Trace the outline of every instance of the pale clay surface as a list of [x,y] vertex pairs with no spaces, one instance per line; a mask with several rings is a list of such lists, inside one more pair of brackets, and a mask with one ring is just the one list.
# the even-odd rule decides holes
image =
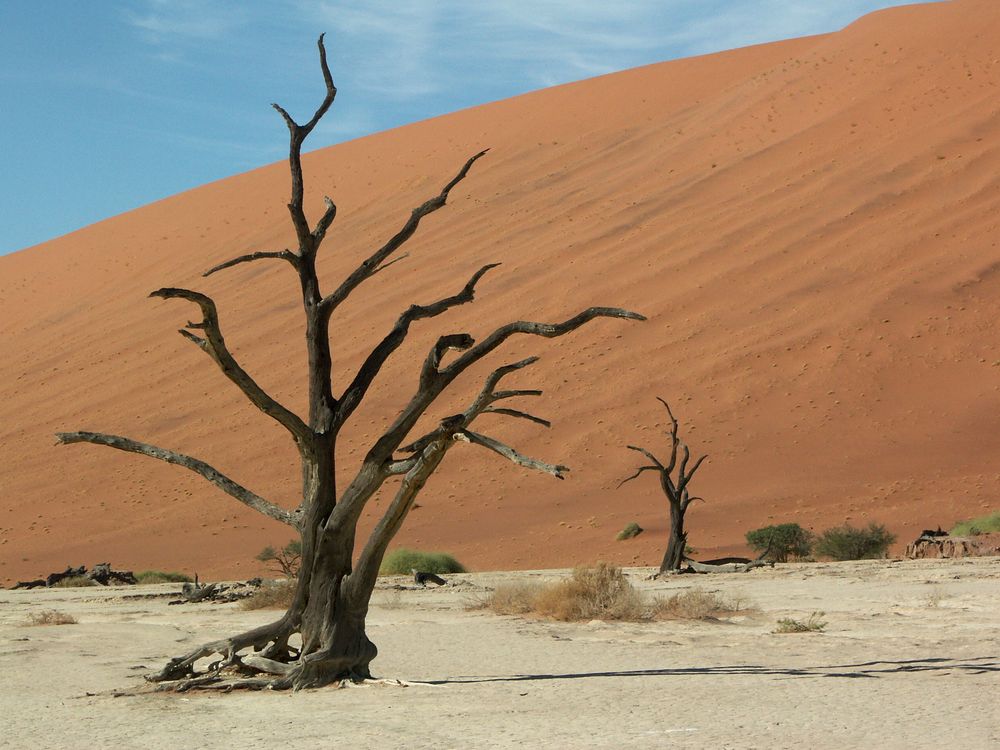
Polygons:
[[[243,612],[234,605],[167,606],[168,597],[135,596],[177,590],[177,586],[0,592],[0,692],[5,726],[0,742],[3,748],[272,748],[276,746],[450,748],[542,747],[565,748],[881,748],[996,747],[1000,739],[1000,632],[1000,557],[974,560],[789,564],[745,574],[674,577],[662,583],[645,580],[648,569],[630,569],[632,580],[646,591],[662,594],[694,587],[742,598],[757,609],[723,622],[561,623],[506,617],[466,609],[467,603],[500,580],[558,577],[565,570],[452,576],[448,588],[397,591],[387,587],[407,579],[385,579],[374,595],[369,632],[381,651],[372,669],[378,677],[406,681],[410,686],[379,684],[314,692],[112,696],[113,691],[140,687],[141,675],[201,642],[263,622],[277,612]],[[822,634],[780,635],[772,633],[778,618],[805,619],[817,610],[829,624]],[[77,625],[26,627],[29,613],[53,608],[76,616]]]

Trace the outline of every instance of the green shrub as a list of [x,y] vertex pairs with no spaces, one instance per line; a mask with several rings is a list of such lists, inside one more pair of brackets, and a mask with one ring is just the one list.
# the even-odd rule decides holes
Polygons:
[[815,544],[815,551],[818,555],[831,558],[838,561],[883,558],[887,556],[889,547],[897,538],[882,525],[872,523],[865,529],[855,528],[849,525],[828,529],[821,534]]
[[759,553],[763,553],[770,546],[767,559],[777,562],[786,562],[790,557],[801,558],[809,557],[814,539],[814,535],[796,523],[786,523],[784,524],[772,525],[746,532],[745,537],[750,547]]
[[152,570],[145,570],[135,574],[136,579],[139,584],[150,584],[184,582],[192,582],[192,578],[184,573]]
[[1000,532],[1000,511],[994,511],[993,513],[977,518],[959,522],[951,529],[950,534],[956,536],[972,536],[983,533]]
[[379,575],[397,575],[410,574],[413,569],[423,572],[438,574],[459,573],[468,572],[451,554],[436,552],[424,552],[399,548],[388,553],[383,560],[379,570]]
[[631,522],[625,526],[623,530],[618,533],[616,537],[616,541],[623,541],[637,536],[645,530],[635,522]]

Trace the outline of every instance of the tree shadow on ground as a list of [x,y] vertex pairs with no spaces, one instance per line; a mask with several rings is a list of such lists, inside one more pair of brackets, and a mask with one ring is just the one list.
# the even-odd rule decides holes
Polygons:
[[905,673],[930,672],[977,675],[1000,671],[1000,656],[988,656],[962,659],[942,657],[920,659],[872,661],[860,663],[810,667],[774,667],[755,665],[661,668],[634,670],[541,674],[492,675],[480,676],[460,676],[437,680],[421,681],[428,684],[439,685],[497,682],[512,682],[600,678],[687,676],[717,676],[742,675],[787,677],[795,678],[821,677],[878,679],[884,676]]

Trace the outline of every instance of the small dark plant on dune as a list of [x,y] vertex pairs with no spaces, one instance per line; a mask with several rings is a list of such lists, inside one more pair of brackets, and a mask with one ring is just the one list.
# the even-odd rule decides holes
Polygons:
[[866,529],[856,528],[846,524],[840,527],[828,529],[819,536],[814,548],[817,555],[830,558],[837,561],[885,558],[891,545],[897,538],[882,525],[871,523]]
[[623,541],[637,536],[645,530],[635,522],[630,522],[617,534],[616,539],[618,541]]

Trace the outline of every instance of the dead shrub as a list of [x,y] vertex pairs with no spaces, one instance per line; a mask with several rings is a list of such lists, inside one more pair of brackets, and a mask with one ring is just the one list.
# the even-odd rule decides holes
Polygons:
[[482,597],[476,599],[469,604],[469,609],[488,609],[498,614],[511,615],[519,615],[528,614],[535,611],[537,597],[542,589],[541,583],[533,582],[520,582],[499,584],[494,591]]
[[29,614],[29,624],[33,626],[52,625],[60,625],[77,624],[78,622],[73,616],[66,613],[55,610],[45,610],[40,612]]
[[296,587],[296,580],[289,580],[264,583],[250,596],[240,601],[240,607],[246,610],[269,609],[286,609],[291,605]]
[[748,607],[744,601],[736,599],[727,599],[714,592],[709,592],[696,588],[675,594],[667,598],[656,599],[652,615],[658,619],[671,619],[700,620],[717,619],[734,614],[741,611],[746,611]]
[[579,567],[574,570],[571,578],[540,589],[534,601],[534,611],[543,616],[562,621],[570,621],[600,619],[637,621],[649,618],[649,610],[640,593],[633,588],[620,568],[604,563],[599,563],[593,567]]

